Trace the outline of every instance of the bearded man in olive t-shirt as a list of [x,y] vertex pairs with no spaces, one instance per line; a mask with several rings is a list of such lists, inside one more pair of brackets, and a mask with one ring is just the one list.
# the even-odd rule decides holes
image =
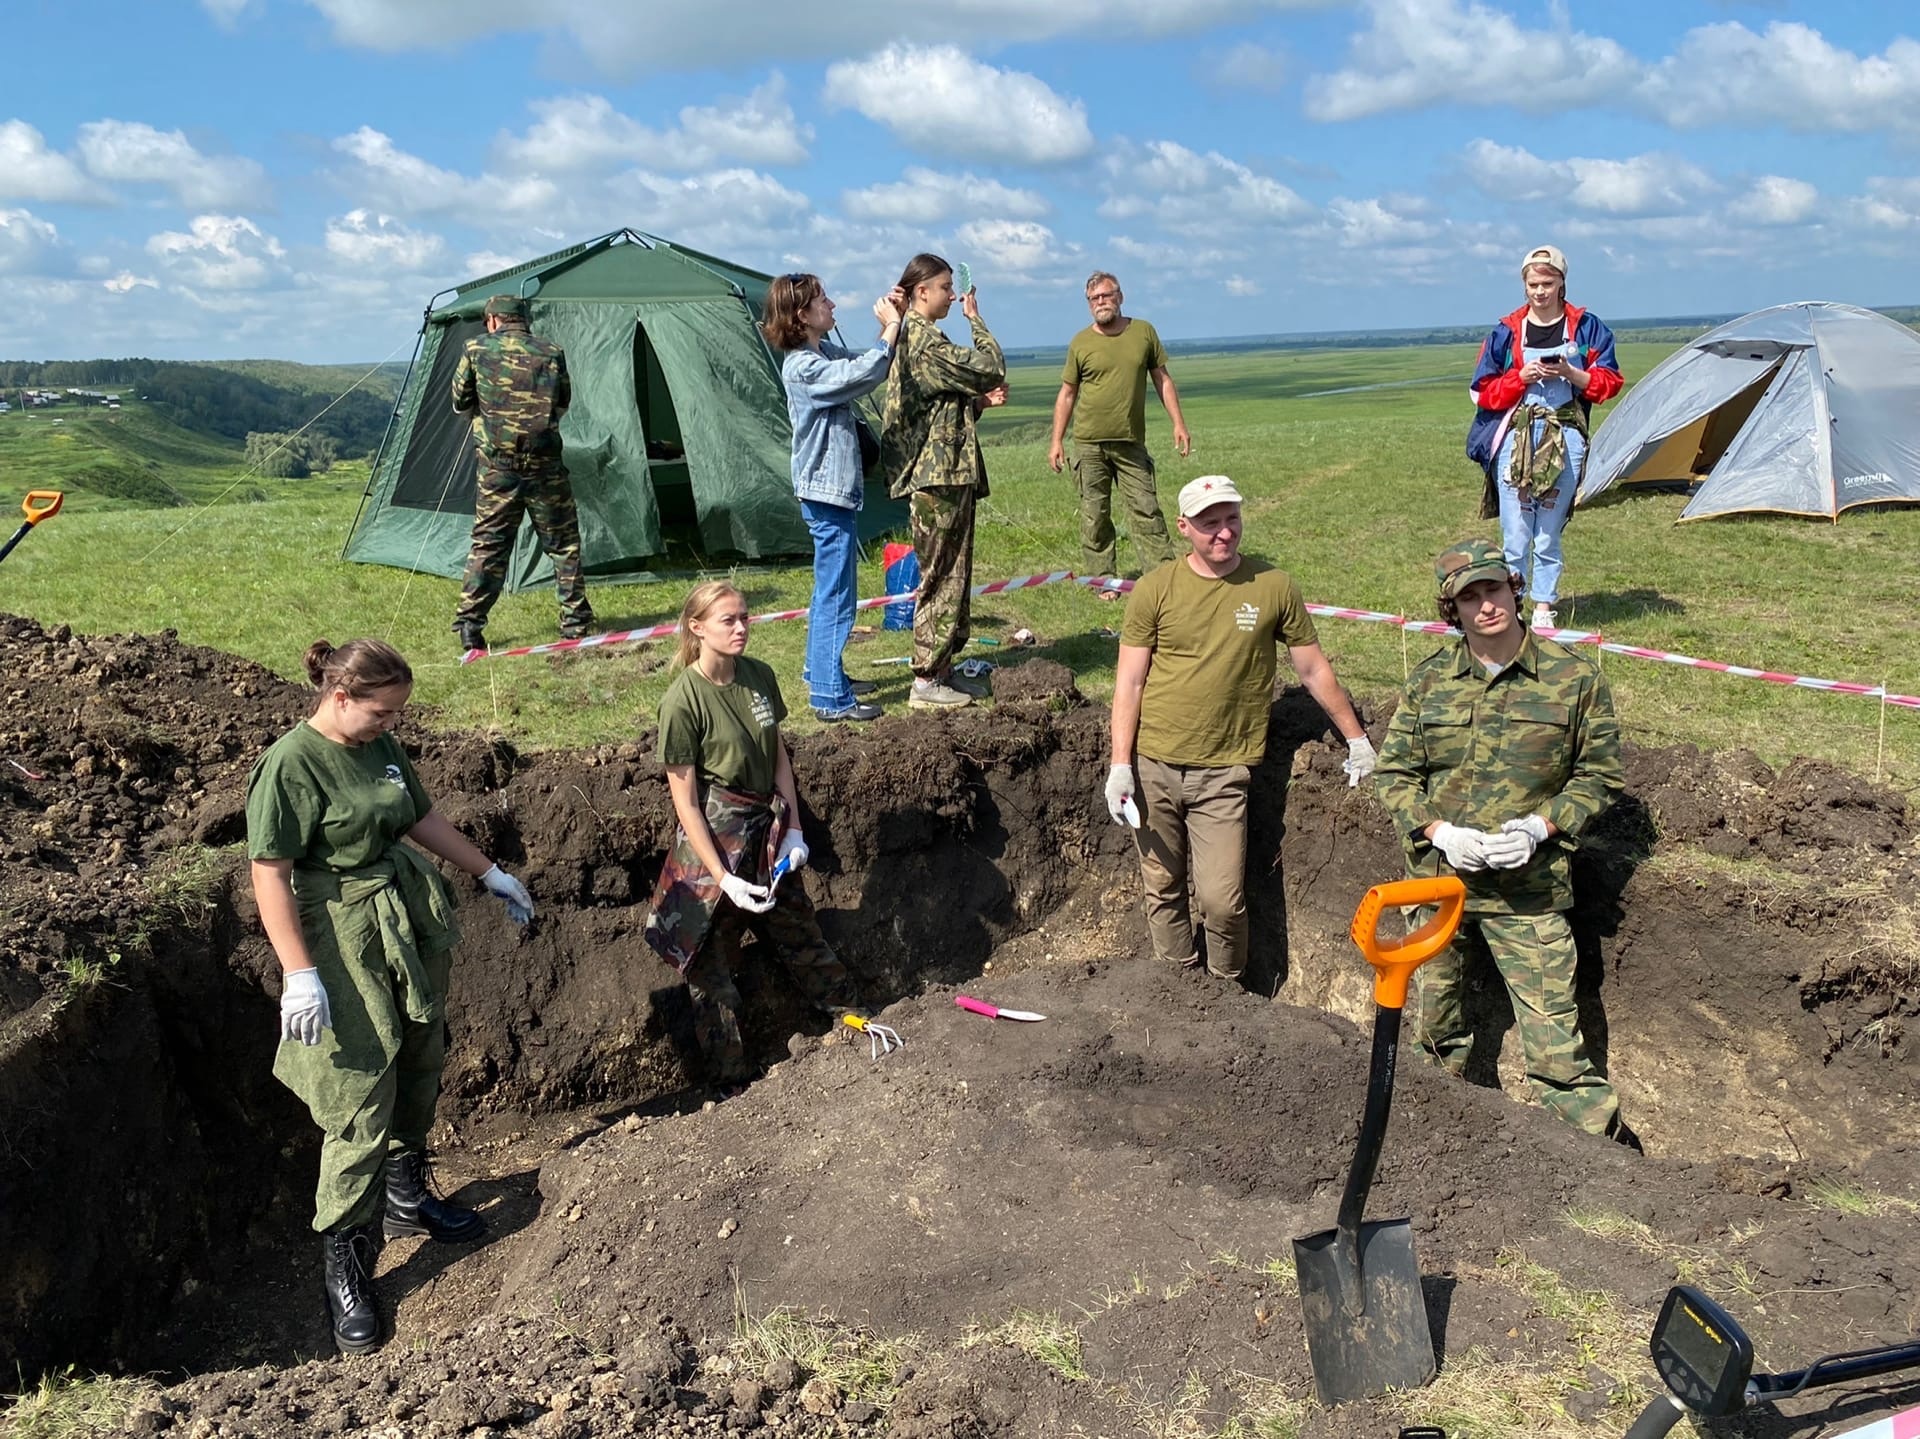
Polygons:
[[1111,718],[1111,766],[1104,791],[1114,821],[1135,826],[1149,933],[1156,957],[1194,968],[1202,961],[1189,904],[1189,878],[1201,911],[1207,968],[1221,978],[1239,980],[1247,965],[1248,927],[1244,884],[1250,771],[1264,756],[1279,645],[1284,644],[1297,677],[1349,743],[1348,782],[1355,786],[1374,769],[1375,752],[1318,641],[1297,583],[1285,571],[1241,554],[1242,496],[1230,478],[1203,475],[1180,490],[1178,529],[1191,551],[1139,579],[1129,598],[1123,623]]

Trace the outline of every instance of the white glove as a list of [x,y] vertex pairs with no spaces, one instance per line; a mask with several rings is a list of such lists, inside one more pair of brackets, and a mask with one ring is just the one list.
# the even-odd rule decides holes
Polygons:
[[286,973],[283,977],[283,992],[281,1000],[281,1042],[294,1041],[310,1046],[319,1044],[323,1030],[331,1027],[330,1004],[317,968],[306,968]]
[[1138,810],[1133,800],[1136,788],[1134,772],[1130,765],[1116,764],[1111,766],[1105,785],[1105,798],[1108,810],[1114,822],[1126,824],[1136,829],[1141,825]]
[[782,861],[788,861],[788,872],[805,867],[810,857],[810,851],[801,832],[795,829],[788,829],[783,834],[776,851],[776,866]]
[[739,908],[750,913],[764,913],[771,909],[774,903],[770,888],[763,886],[754,885],[737,875],[728,874],[719,882],[723,894]]
[[1364,735],[1348,740],[1349,758],[1341,765],[1349,780],[1349,788],[1356,787],[1373,773],[1377,762],[1377,754],[1369,739]]
[[534,914],[533,902],[529,893],[521,882],[495,864],[479,878],[489,891],[504,901],[512,923],[524,926],[530,922]]
[[1548,824],[1539,814],[1505,821],[1500,833],[1489,837],[1485,852],[1486,862],[1490,868],[1505,869],[1522,867],[1532,859],[1537,849],[1548,837]]
[[1477,872],[1488,868],[1487,849],[1495,837],[1482,831],[1460,827],[1443,822],[1435,830],[1430,841],[1434,848],[1439,849],[1453,869],[1459,872]]

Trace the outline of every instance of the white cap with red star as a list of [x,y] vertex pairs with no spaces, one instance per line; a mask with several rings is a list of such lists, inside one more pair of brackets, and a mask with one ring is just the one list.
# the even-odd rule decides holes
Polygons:
[[1225,475],[1208,475],[1194,479],[1181,488],[1178,498],[1179,513],[1182,517],[1191,518],[1212,506],[1224,503],[1242,504],[1244,500],[1235,483]]

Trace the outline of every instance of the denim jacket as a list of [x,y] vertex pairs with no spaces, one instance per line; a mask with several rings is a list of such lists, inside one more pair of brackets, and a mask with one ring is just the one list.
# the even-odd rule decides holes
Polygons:
[[823,339],[818,350],[806,348],[786,352],[781,366],[793,431],[792,476],[796,496],[803,501],[822,502],[856,510],[862,506],[864,478],[852,401],[878,389],[886,379],[893,352],[882,344],[858,353]]

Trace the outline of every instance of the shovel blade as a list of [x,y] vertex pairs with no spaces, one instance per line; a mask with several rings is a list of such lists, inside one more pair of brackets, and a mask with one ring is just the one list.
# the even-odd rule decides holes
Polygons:
[[1348,1263],[1337,1244],[1338,1230],[1330,1229],[1292,1241],[1304,1324],[1319,1400],[1327,1406],[1425,1385],[1436,1375],[1436,1361],[1408,1219],[1363,1222],[1359,1231],[1359,1313],[1346,1302],[1342,1271]]

